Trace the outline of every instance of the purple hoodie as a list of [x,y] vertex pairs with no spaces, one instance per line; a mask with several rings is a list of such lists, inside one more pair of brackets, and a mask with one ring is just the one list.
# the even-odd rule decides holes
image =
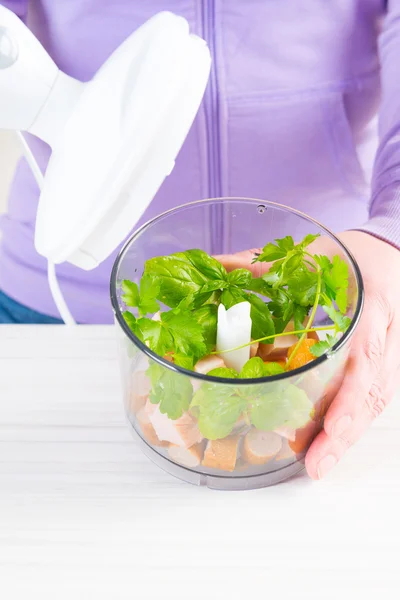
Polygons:
[[[400,53],[400,0],[185,0],[35,0],[31,23],[34,31],[62,70],[83,81],[88,81],[116,47],[135,29],[157,12],[168,9],[188,19],[193,31],[207,40],[213,56],[212,76],[204,101],[171,175],[165,182],[145,215],[146,220],[173,206],[208,197],[241,196],[268,199],[295,207],[311,215],[335,231],[353,228],[363,229],[400,247],[400,78],[398,64]],[[8,214],[1,220],[2,238],[0,253],[0,289],[19,302],[47,315],[58,316],[48,288],[45,261],[34,250],[34,226],[39,191],[26,163],[22,159],[12,186]],[[83,272],[67,264],[59,266],[60,284],[74,317],[81,323],[110,323],[112,319],[109,297],[109,278],[115,254],[93,272]],[[30,142],[42,168],[46,166],[50,149],[32,137]],[[9,0],[2,3],[26,19],[27,0]],[[213,229],[216,240],[221,232]],[[379,132],[376,116],[379,111]]]

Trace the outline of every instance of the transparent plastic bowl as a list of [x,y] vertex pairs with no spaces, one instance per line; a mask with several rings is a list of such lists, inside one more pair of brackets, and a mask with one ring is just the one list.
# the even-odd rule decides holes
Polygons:
[[[166,212],[141,227],[127,242],[115,262],[111,280],[111,296],[115,317],[126,414],[132,431],[147,456],[164,470],[187,482],[216,489],[233,490],[259,488],[280,482],[300,472],[304,467],[304,458],[309,446],[322,427],[324,416],[342,380],[351,338],[359,319],[363,302],[363,288],[361,276],[355,260],[339,239],[317,222],[297,211],[271,202],[240,198],[226,198],[191,203]],[[339,254],[349,265],[349,304],[347,314],[352,320],[350,327],[329,353],[296,370],[264,379],[242,380],[219,379],[185,370],[156,355],[134,335],[127,325],[122,314],[125,309],[121,296],[121,283],[125,278],[139,283],[146,261],[151,258],[198,247],[210,254],[226,254],[262,247],[277,238],[290,235],[297,241],[309,233],[321,235],[321,253],[332,255]],[[152,390],[146,371],[150,366],[158,370],[160,385],[167,379],[171,390],[177,385],[180,391],[190,397],[202,386],[214,385],[214,393],[223,395],[229,392],[240,394],[250,403],[267,394],[272,401],[285,403],[285,393],[305,393],[314,406],[312,422],[296,430],[292,429],[299,418],[299,414],[285,415],[285,424],[275,428],[274,436],[269,433],[269,453],[254,451],[254,437],[257,433],[245,422],[239,422],[231,435],[223,440],[200,440],[195,417],[190,411],[175,423],[160,413],[156,405],[151,405],[158,414],[151,415],[143,408]],[[162,427],[179,434],[173,444],[159,441],[155,433],[155,426]],[[315,326],[327,324],[325,312],[317,311]]]

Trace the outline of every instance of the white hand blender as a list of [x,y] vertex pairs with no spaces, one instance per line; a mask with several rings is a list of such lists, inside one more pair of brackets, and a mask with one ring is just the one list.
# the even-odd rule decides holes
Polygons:
[[126,237],[145,211],[167,175],[172,171],[176,157],[187,135],[200,105],[208,80],[211,62],[210,53],[204,41],[189,33],[188,23],[182,18],[166,12],[156,15],[125,40],[88,83],[82,83],[61,72],[29,29],[10,11],[0,6],[0,128],[30,132],[51,145],[52,153],[44,178],[23,136],[19,133],[25,154],[41,190],[35,233],[35,245],[38,252],[48,260],[49,284],[56,304],[64,323],[75,324],[57,284],[54,265],[67,262],[86,270],[93,269],[109,256]]

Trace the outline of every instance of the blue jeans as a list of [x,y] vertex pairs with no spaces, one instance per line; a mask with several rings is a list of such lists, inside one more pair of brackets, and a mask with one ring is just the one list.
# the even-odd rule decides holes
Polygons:
[[30,309],[27,307],[18,303],[0,291],[0,324],[62,324],[61,320],[42,314]]

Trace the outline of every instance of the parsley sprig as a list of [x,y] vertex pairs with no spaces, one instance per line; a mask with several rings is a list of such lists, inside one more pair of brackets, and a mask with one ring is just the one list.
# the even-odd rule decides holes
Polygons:
[[[273,263],[263,277],[255,278],[247,269],[237,269],[228,273],[221,263],[200,249],[194,249],[166,256],[152,258],[146,262],[140,285],[126,280],[122,282],[122,300],[128,309],[123,314],[128,325],[138,338],[157,354],[171,357],[176,364],[190,370],[199,359],[213,352],[216,342],[218,305],[222,303],[227,309],[240,302],[247,301],[251,304],[252,338],[260,343],[272,343],[275,337],[294,334],[284,331],[289,321],[293,320],[295,332],[299,336],[299,341],[289,360],[289,365],[308,332],[323,329],[333,331],[326,339],[312,346],[311,351],[317,357],[329,350],[349,325],[350,319],[344,315],[347,308],[348,264],[337,255],[331,260],[326,256],[311,253],[309,247],[317,239],[318,235],[308,235],[297,245],[290,235],[267,244],[253,262]],[[333,324],[322,328],[313,327],[318,307],[322,307]],[[162,310],[157,320],[148,316]]]
[[308,332],[317,330],[312,326],[319,306],[320,305],[334,323],[333,327],[327,326],[325,330],[334,329],[334,335],[327,334],[326,339],[312,346],[310,350],[314,356],[320,356],[329,350],[336,342],[339,334],[343,333],[349,326],[351,320],[343,314],[346,312],[348,301],[347,297],[348,283],[348,264],[338,256],[334,256],[332,261],[325,255],[311,254],[307,249],[319,236],[310,234],[305,237],[302,242],[296,245],[290,236],[266,245],[260,255],[255,258],[253,262],[267,262],[274,261],[270,269],[262,278],[265,282],[281,292],[277,300],[273,300],[270,304],[271,312],[275,317],[281,331],[285,328],[288,322],[293,318],[295,330],[301,330],[300,326],[309,313],[306,325],[294,350],[288,360],[287,369],[291,364]]

